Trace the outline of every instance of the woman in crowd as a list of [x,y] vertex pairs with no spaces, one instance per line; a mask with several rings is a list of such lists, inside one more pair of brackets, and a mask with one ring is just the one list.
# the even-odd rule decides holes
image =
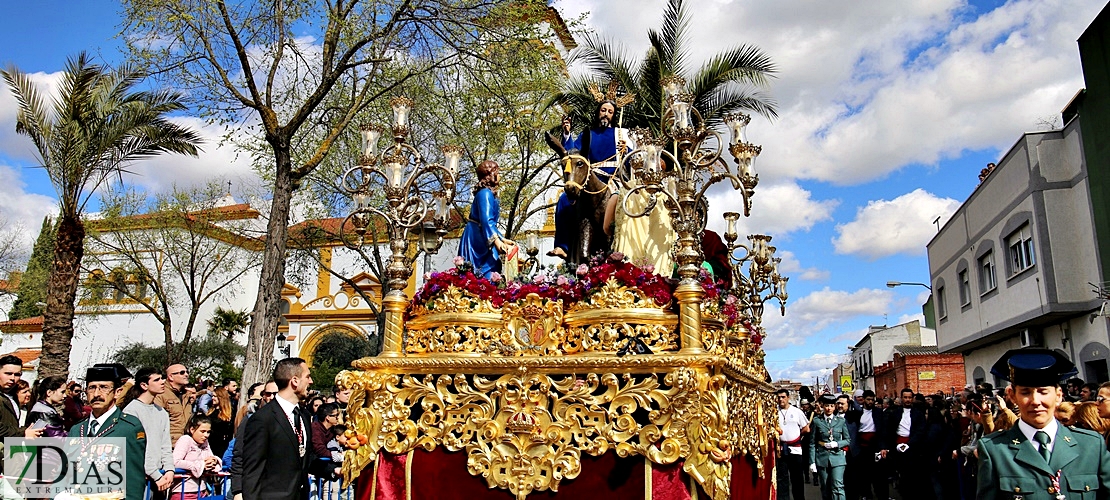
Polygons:
[[211,431],[210,442],[212,450],[218,457],[223,455],[234,432],[232,427],[233,411],[230,395],[224,387],[217,387],[213,392],[208,415],[211,425]]
[[1062,425],[1071,425],[1071,421],[1076,408],[1076,404],[1068,401],[1061,401],[1056,408],[1055,417]]
[[20,410],[19,414],[20,416],[19,423],[21,427],[27,425],[27,418],[31,408],[32,398],[32,391],[30,386],[27,381],[20,379],[16,383],[10,390],[10,394],[16,402]]
[[1075,411],[1072,420],[1072,425],[1078,428],[1090,430],[1099,433],[1106,440],[1110,434],[1110,419],[1106,419],[1100,416],[1097,402],[1082,402],[1075,405]]
[[67,433],[61,412],[66,395],[66,379],[58,376],[52,376],[37,381],[34,392],[35,403],[29,412],[26,420],[27,424],[44,429],[42,437],[65,437]]

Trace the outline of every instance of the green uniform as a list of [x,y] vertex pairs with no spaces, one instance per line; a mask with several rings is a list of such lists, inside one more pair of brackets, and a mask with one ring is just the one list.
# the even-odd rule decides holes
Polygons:
[[[979,463],[977,499],[983,500],[1004,499],[1021,499],[1028,500],[1065,498],[1069,500],[1110,498],[1110,489],[1107,484],[1110,479],[1110,455],[1101,436],[1090,431],[1059,426],[1048,464],[1016,425],[1010,429],[994,433],[980,439],[977,446]],[[1058,482],[1061,492],[1055,490],[1052,480],[1058,471],[1060,475]]]
[[[111,414],[94,436],[90,436],[88,431],[90,420],[86,419],[72,427],[69,431],[67,442],[72,453],[96,449],[96,437],[126,438],[126,475],[127,479],[126,492],[126,500],[143,500],[146,485],[145,464],[146,438],[144,429],[140,421],[134,416],[122,413],[119,409],[112,407]],[[109,450],[108,454],[117,454],[122,450]],[[97,453],[105,453],[102,449]]]
[[[823,500],[841,500],[845,499],[844,482],[844,474],[847,461],[845,449],[851,443],[845,419],[840,415],[834,415],[827,417],[822,414],[814,417],[810,424],[811,436],[809,447],[809,462],[816,465]],[[829,450],[825,444],[835,441],[837,446]]]

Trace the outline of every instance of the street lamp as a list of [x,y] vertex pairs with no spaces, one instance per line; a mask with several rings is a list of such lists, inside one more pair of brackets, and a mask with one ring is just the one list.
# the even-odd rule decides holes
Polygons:
[[888,281],[885,285],[889,288],[894,288],[898,286],[909,285],[916,285],[924,287],[932,292],[932,288],[928,285],[924,283],[916,282],[908,282],[892,281]]
[[[366,241],[366,233],[373,219],[378,218],[385,222],[391,255],[385,270],[388,290],[382,301],[382,310],[385,317],[385,329],[381,356],[401,356],[404,316],[408,301],[404,290],[413,271],[410,230],[425,238],[417,242],[425,252],[425,263],[429,261],[428,255],[437,251],[448,228],[450,217],[448,206],[454,197],[454,191],[462,150],[456,146],[445,147],[442,151],[445,157],[445,165],[426,163],[419,151],[407,141],[410,130],[410,118],[413,102],[404,96],[391,99],[394,121],[391,130],[393,143],[379,150],[376,145],[386,128],[375,125],[362,126],[362,151],[357,165],[344,173],[340,179],[340,188],[352,197],[353,209],[340,227],[340,238],[346,246],[360,252],[365,244],[377,245],[377,241]],[[346,237],[348,225],[353,228],[354,238]],[[428,234],[434,227],[435,238]]]
[[281,332],[279,332],[276,338],[276,349],[278,354],[282,356],[281,360],[290,357],[291,346],[287,342],[287,337]]

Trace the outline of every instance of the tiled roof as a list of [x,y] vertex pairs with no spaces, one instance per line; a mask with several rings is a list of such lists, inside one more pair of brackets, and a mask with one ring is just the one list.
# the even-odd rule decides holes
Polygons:
[[33,363],[41,357],[41,349],[29,348],[20,348],[9,354],[19,357],[23,364],[23,369],[28,370],[34,370],[37,366]]
[[924,346],[908,344],[901,345],[896,345],[894,348],[896,352],[905,356],[914,355],[933,355],[938,354],[938,350],[936,346]]
[[0,322],[0,332],[7,333],[17,333],[42,332],[43,316],[38,316],[2,322]]

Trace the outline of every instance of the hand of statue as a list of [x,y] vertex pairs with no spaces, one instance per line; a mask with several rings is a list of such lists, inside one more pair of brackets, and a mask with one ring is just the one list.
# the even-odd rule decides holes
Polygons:
[[515,242],[501,238],[503,239],[498,239],[495,243],[499,251],[505,253],[509,252],[512,246],[515,246]]

